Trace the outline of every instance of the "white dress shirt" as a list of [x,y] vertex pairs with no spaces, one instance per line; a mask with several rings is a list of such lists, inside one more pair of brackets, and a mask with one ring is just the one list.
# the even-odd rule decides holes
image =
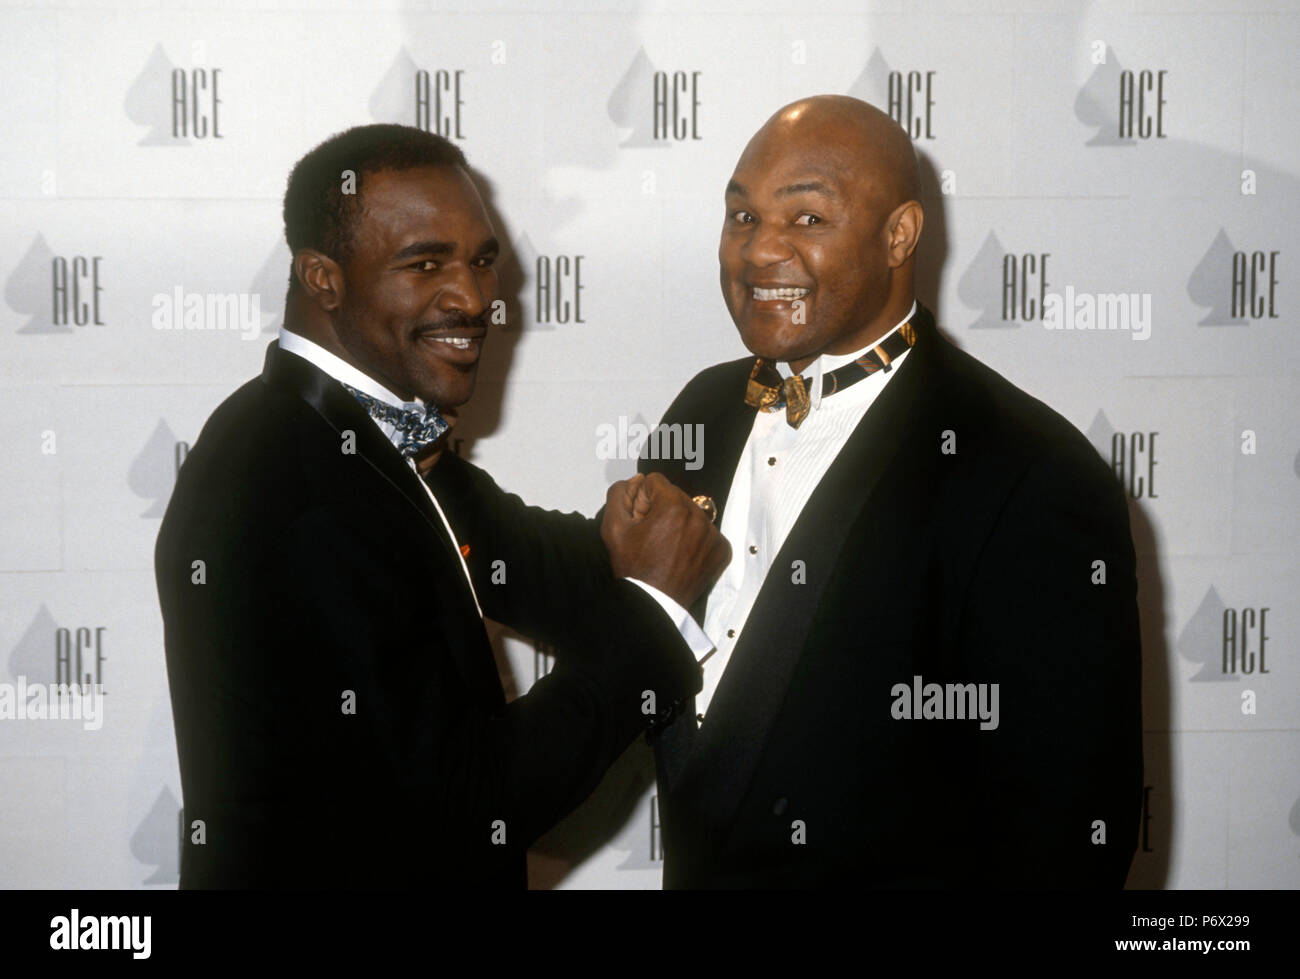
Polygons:
[[[723,512],[721,531],[732,547],[732,560],[709,594],[704,631],[716,640],[716,652],[705,661],[703,690],[696,698],[696,714],[705,714],[768,573],[794,574],[794,568],[772,568],[772,564],[807,502],[857,425],[908,356],[907,350],[893,360],[889,371],[880,370],[823,400],[820,393],[823,374],[853,362],[912,318],[916,310],[915,302],[906,317],[874,343],[846,355],[821,355],[801,373],[810,378],[810,411],[798,429],[788,426],[785,411],[758,412],[736,469]],[[783,377],[793,376],[787,363],[775,365]]]
[[[424,402],[417,398],[415,402],[405,402],[372,378],[314,342],[282,327],[277,335],[280,348],[307,360],[331,377],[379,400],[401,409],[423,410]],[[687,611],[669,596],[645,582],[632,578],[627,578],[649,594],[669,617],[697,658],[709,651],[714,646]],[[458,541],[443,511],[428,484],[420,477],[414,460],[408,457],[406,461],[435,508],[452,543],[481,618],[483,613]],[[394,425],[371,418],[385,437],[396,446],[402,439]]]

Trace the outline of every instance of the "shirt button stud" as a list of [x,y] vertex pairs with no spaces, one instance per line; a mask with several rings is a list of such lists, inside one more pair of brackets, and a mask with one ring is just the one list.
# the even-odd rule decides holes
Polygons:
[[776,456],[771,456],[773,457],[769,457],[767,461],[769,466],[775,466],[777,461]]

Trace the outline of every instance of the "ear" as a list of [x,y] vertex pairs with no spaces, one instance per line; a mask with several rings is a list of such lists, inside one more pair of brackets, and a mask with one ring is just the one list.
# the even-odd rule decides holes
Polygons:
[[923,209],[919,201],[911,200],[898,206],[890,216],[887,225],[889,229],[888,256],[890,268],[898,268],[908,260],[917,246],[923,226]]
[[333,312],[341,307],[344,295],[344,279],[341,266],[326,254],[312,249],[304,248],[297,252],[293,260],[293,272],[301,288],[309,299],[328,312]]

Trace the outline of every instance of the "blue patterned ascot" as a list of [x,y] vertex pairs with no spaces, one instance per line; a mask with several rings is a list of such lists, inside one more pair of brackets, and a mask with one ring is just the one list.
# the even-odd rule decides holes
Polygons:
[[373,419],[394,426],[403,439],[395,445],[406,459],[417,455],[439,438],[450,427],[433,404],[415,405],[408,408],[398,408],[340,381],[342,385],[366,410]]

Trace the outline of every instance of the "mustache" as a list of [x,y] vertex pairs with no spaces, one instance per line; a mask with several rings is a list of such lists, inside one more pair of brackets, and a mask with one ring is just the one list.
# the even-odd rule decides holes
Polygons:
[[417,335],[430,334],[442,334],[486,331],[488,323],[488,310],[474,317],[461,311],[450,312],[435,321],[420,324],[414,331]]

